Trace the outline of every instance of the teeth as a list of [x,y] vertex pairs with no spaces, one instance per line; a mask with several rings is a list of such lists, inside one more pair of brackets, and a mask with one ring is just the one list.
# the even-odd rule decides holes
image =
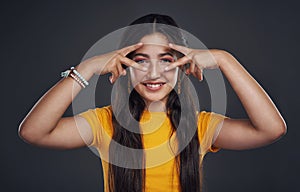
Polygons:
[[161,86],[163,84],[146,84],[147,87],[156,88]]

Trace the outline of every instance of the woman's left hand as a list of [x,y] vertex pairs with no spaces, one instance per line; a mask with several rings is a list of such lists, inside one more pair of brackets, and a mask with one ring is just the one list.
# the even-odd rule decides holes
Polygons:
[[203,69],[212,69],[217,68],[219,67],[218,62],[217,56],[221,55],[217,53],[219,53],[223,51],[221,50],[214,49],[210,50],[207,50],[193,49],[178,45],[172,44],[170,42],[169,46],[170,48],[175,50],[185,55],[185,56],[179,59],[173,63],[168,66],[165,70],[168,71],[173,69],[177,67],[183,66],[189,63],[190,64],[188,68],[187,68],[185,72],[187,75],[191,74],[200,80],[203,80]]

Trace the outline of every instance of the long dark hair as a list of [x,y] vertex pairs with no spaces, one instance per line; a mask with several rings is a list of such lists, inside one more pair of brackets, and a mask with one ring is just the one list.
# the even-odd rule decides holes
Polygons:
[[[172,134],[176,131],[176,138],[178,142],[179,148],[184,149],[175,157],[177,170],[179,174],[180,191],[185,192],[197,192],[201,191],[201,182],[200,178],[202,168],[199,155],[199,141],[197,129],[196,112],[196,107],[190,92],[187,78],[181,71],[178,77],[181,82],[181,92],[180,99],[174,88],[170,93],[167,100],[166,109],[167,113],[172,125]],[[131,152],[133,153],[123,152],[119,146],[125,146],[134,149],[143,149],[143,146],[138,123],[146,106],[145,102],[135,89],[128,93],[128,77],[121,77],[122,79],[118,81],[115,86],[118,91],[117,95],[113,96],[112,101],[113,115],[112,119],[113,127],[113,134],[112,139],[121,145],[109,145],[109,159],[115,162],[122,161],[125,156],[130,158],[139,167],[145,165],[145,161],[143,152]],[[169,41],[183,45],[187,43],[182,33],[178,30],[171,29],[166,25],[171,26],[178,27],[175,21],[169,16],[156,14],[149,14],[134,21],[129,25],[135,25],[140,24],[151,23],[152,27],[133,28],[129,29],[124,33],[124,37],[121,43],[121,47],[133,44],[140,40],[143,36],[157,32],[161,33],[167,37]],[[109,163],[108,178],[109,191],[120,192],[128,191],[129,192],[137,192],[144,191],[145,187],[145,169],[126,168]],[[128,108],[133,118],[137,121],[132,121],[125,115]],[[186,106],[189,110],[189,113],[182,113],[182,106]],[[192,138],[186,147],[182,147],[188,138]],[[184,125],[184,129],[177,129],[179,124]],[[124,126],[131,128],[136,131],[129,131]],[[159,24],[166,24],[156,26],[157,22]],[[197,130],[195,132],[188,130]],[[122,121],[122,125],[118,122]]]

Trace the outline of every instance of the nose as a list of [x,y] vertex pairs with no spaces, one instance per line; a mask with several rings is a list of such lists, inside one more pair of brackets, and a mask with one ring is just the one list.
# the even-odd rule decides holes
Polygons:
[[151,63],[149,67],[148,76],[151,79],[156,79],[160,77],[161,77],[161,73],[163,72],[159,63],[158,60],[151,60]]

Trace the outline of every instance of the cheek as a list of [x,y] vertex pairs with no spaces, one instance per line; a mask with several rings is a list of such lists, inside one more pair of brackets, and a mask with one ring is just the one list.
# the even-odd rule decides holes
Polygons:
[[169,83],[172,88],[174,88],[176,84],[178,77],[178,68],[174,69],[176,70],[165,72],[165,76]]
[[130,69],[130,75],[129,73],[131,80],[131,82],[134,87],[141,82],[146,75],[148,73],[140,71],[139,70],[135,70],[131,68]]

